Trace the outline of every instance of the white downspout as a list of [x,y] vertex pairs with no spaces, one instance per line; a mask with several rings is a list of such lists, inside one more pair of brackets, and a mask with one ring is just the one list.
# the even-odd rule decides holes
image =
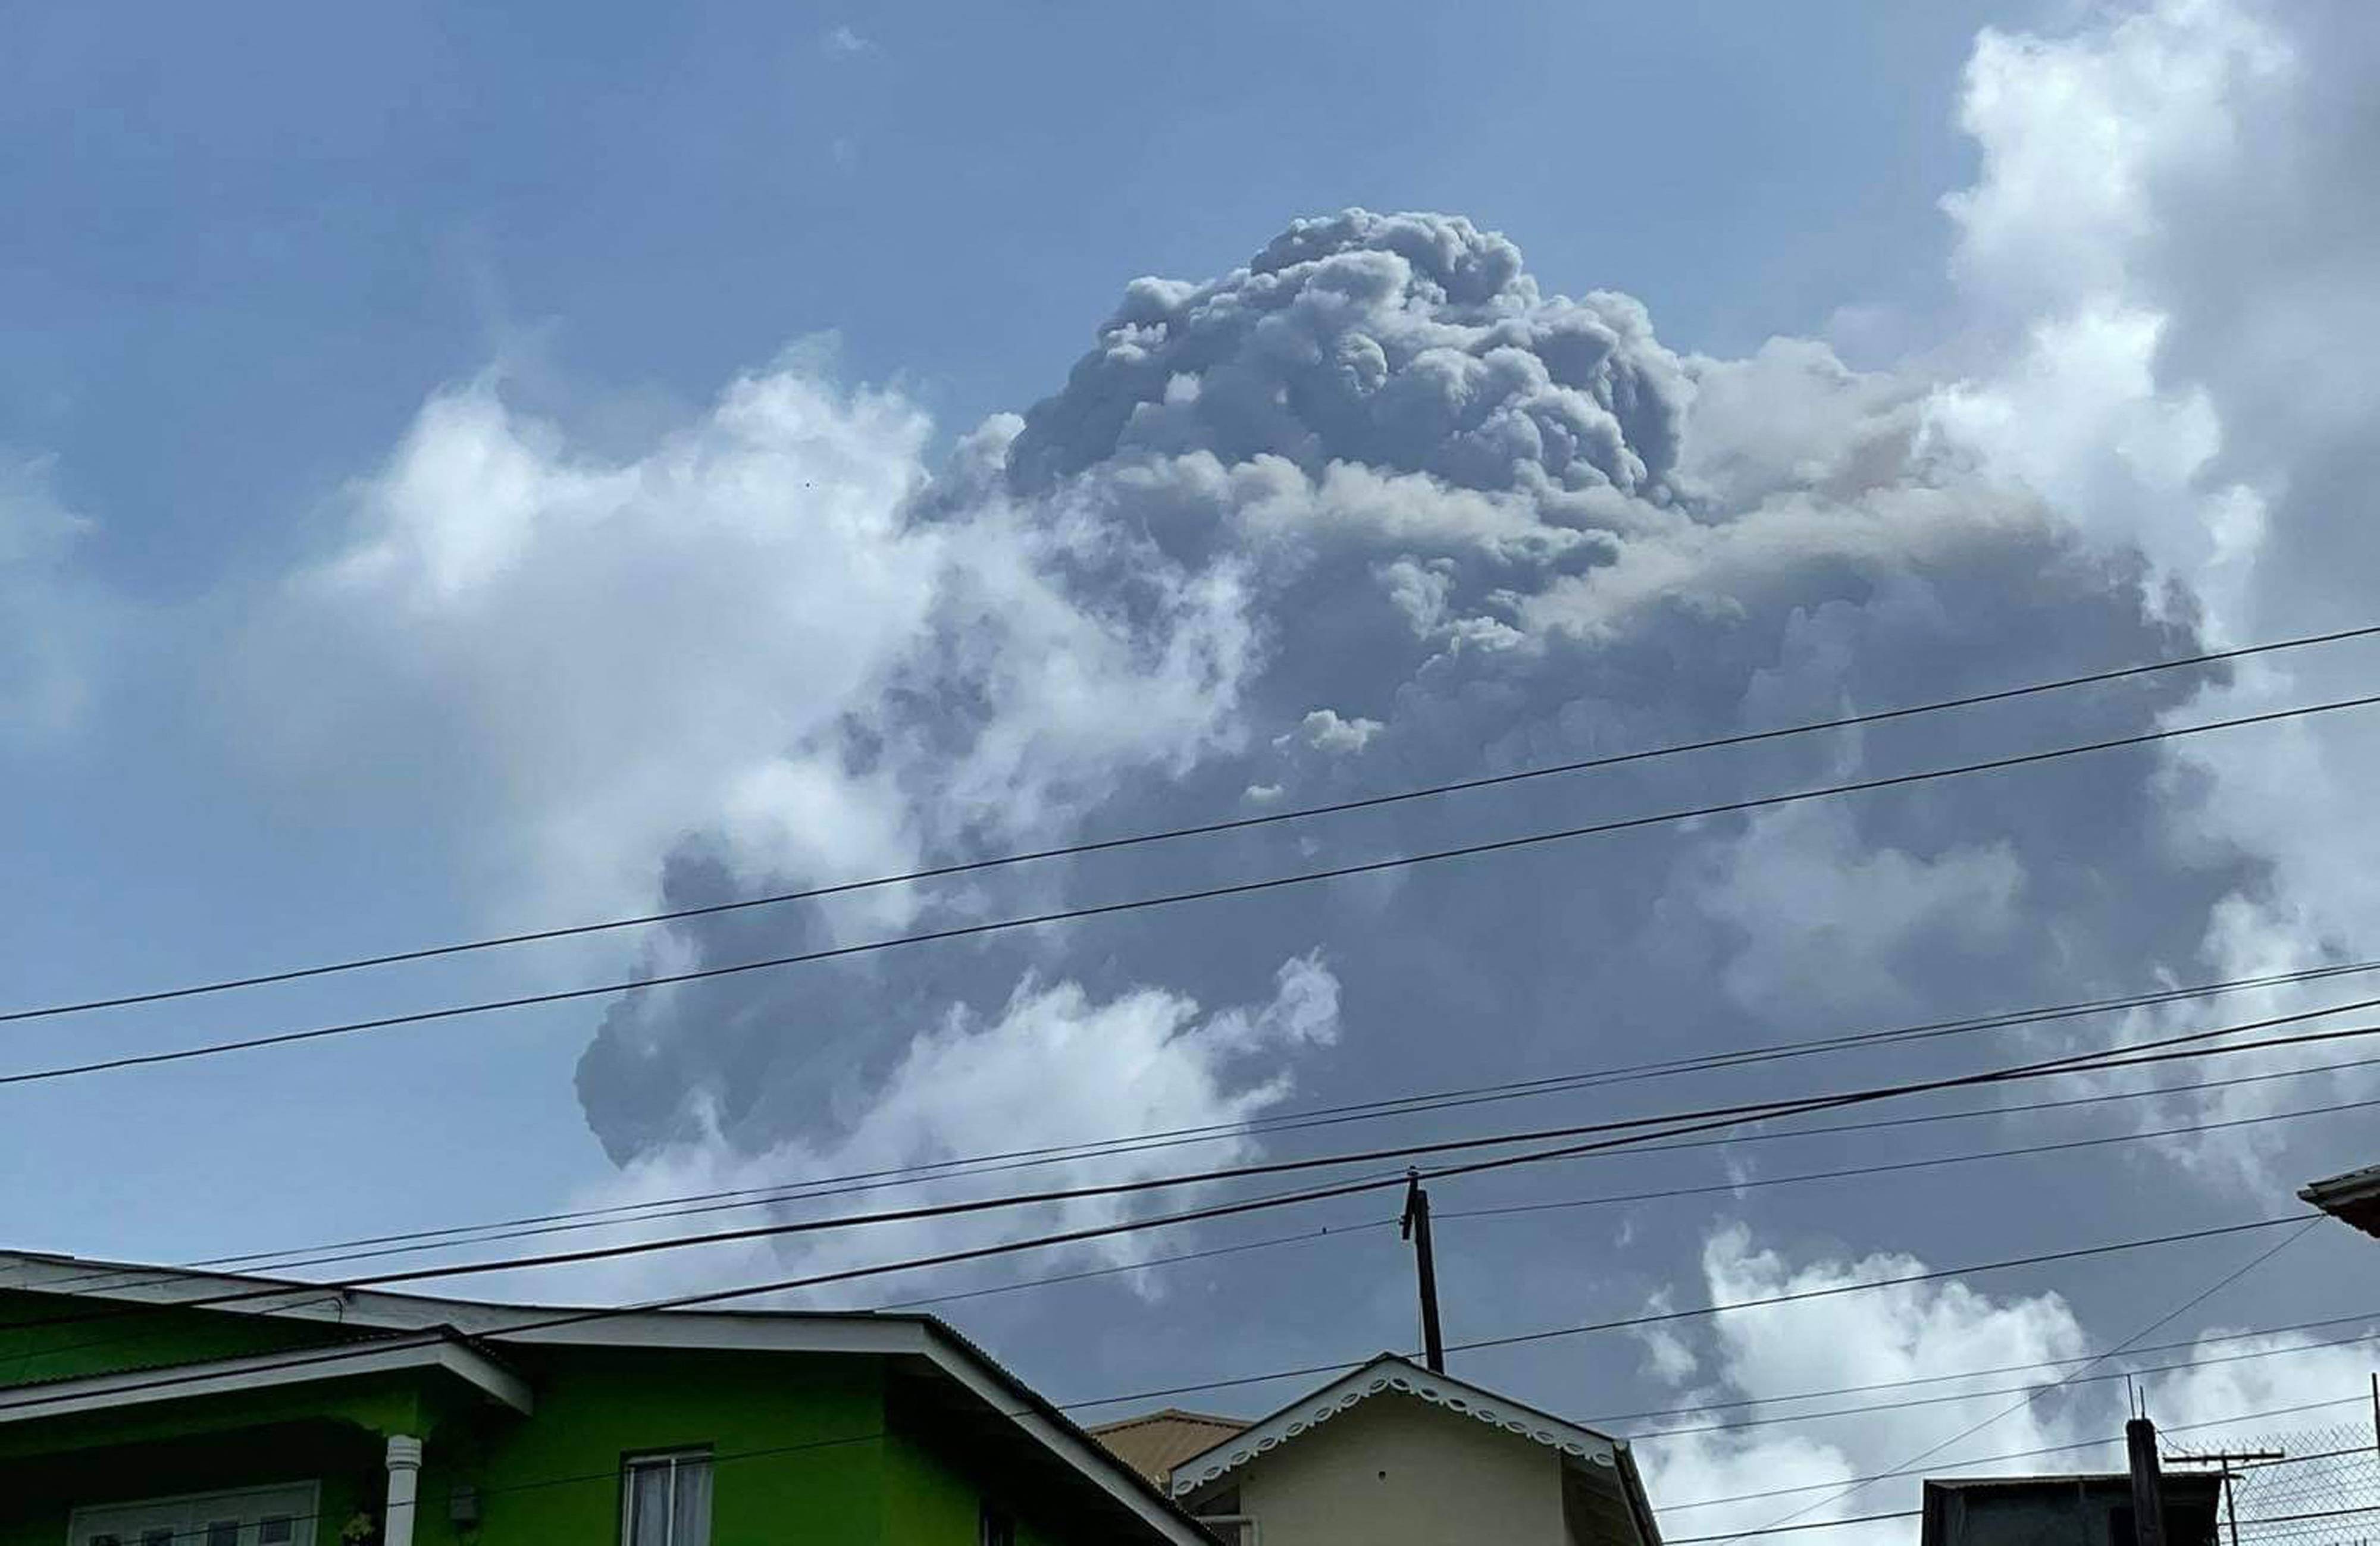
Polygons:
[[419,1438],[394,1434],[387,1439],[385,1454],[386,1493],[382,1546],[412,1546],[416,1512],[417,1489],[423,1451],[422,1442]]

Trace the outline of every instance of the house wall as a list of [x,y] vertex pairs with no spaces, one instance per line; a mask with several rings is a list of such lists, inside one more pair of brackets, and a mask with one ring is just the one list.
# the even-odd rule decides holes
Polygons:
[[[537,1411],[529,1418],[489,1407],[446,1413],[379,1380],[225,1397],[0,1431],[0,1546],[62,1546],[74,1506],[267,1483],[322,1480],[327,1499],[313,1539],[327,1545],[359,1503],[377,1513],[383,1487],[382,1434],[395,1431],[426,1437],[415,1546],[494,1546],[562,1541],[602,1543],[619,1540],[622,1460],[634,1454],[708,1447],[713,1454],[712,1539],[719,1543],[791,1540],[883,1543],[888,1506],[881,1366],[872,1359],[588,1349],[533,1355]],[[480,1493],[481,1526],[468,1533],[450,1524],[449,1499],[462,1481]]]
[[[324,1504],[310,1540],[330,1546],[358,1506],[378,1513],[383,1481],[382,1436],[397,1431],[425,1438],[415,1546],[605,1546],[620,1539],[620,1465],[631,1454],[708,1447],[713,1455],[712,1540],[717,1544],[821,1541],[844,1546],[977,1546],[982,1495],[974,1452],[889,1423],[884,1364],[870,1357],[516,1347],[503,1353],[536,1391],[532,1417],[480,1402],[448,1380],[393,1374],[0,1427],[0,1546],[62,1546],[74,1507],[273,1483],[321,1480]],[[1023,1546],[1095,1546],[1051,1531],[1025,1499],[1010,1500]],[[479,1492],[480,1527],[463,1532],[450,1524],[449,1499],[462,1482]],[[256,1348],[223,1347],[213,1327],[196,1327],[209,1357]],[[164,1328],[152,1328],[146,1362],[156,1362]],[[0,1360],[0,1389],[17,1382],[11,1365]]]
[[[887,1482],[880,1366],[870,1359],[588,1349],[547,1358],[531,1372],[538,1409],[528,1420],[492,1415],[452,1434],[433,1434],[426,1450],[416,1546],[501,1546],[539,1541],[607,1542],[619,1539],[621,1462],[631,1454],[708,1446],[713,1453],[712,1540],[722,1542],[818,1540],[864,1543],[883,1541]],[[470,1480],[480,1492],[482,1523],[475,1538],[459,1536],[447,1522],[447,1500],[460,1480]]]
[[1038,1501],[1002,1480],[970,1476],[969,1471],[982,1469],[947,1439],[924,1429],[906,1431],[896,1430],[886,1445],[886,1546],[978,1546],[984,1506],[988,1501],[1001,1507],[1014,1520],[1016,1546],[1116,1546],[1111,1534],[1088,1540],[1053,1528],[1037,1516]]
[[[1924,1546],[2107,1546],[2111,1540],[2131,1540],[2131,1485],[2128,1478],[2094,1476],[2013,1485],[1937,1488],[1929,1485]],[[2164,1516],[2168,1546],[2216,1546],[2221,1483],[2211,1475],[2182,1473],[2164,1478]]]
[[1382,1396],[1365,1401],[1234,1472],[1244,1512],[1257,1520],[1260,1546],[1468,1546],[1488,1540],[1504,1546],[1565,1546],[1560,1456],[1542,1445],[1419,1400]]

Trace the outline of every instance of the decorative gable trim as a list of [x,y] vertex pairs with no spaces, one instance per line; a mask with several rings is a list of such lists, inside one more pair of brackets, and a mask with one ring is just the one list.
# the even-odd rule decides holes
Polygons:
[[1609,1438],[1449,1376],[1427,1371],[1393,1355],[1385,1355],[1214,1447],[1176,1465],[1171,1474],[1172,1493],[1178,1498],[1209,1486],[1237,1468],[1296,1439],[1331,1419],[1381,1395],[1411,1396],[1592,1464],[1618,1467],[1619,1446]]

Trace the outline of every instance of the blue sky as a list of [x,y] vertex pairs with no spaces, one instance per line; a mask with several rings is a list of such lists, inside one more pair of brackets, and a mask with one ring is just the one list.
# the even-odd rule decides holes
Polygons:
[[[1548,286],[1624,289],[1647,300],[1675,345],[1741,352],[1772,332],[1821,332],[1840,307],[1929,309],[1943,288],[1938,195],[1972,164],[1948,103],[1981,6],[1510,7],[1490,21],[1427,5],[1220,8],[1193,20],[1161,7],[1050,5],[1018,12],[959,6],[722,6],[689,13],[421,6],[337,18],[310,6],[43,8],[7,66],[8,161],[3,306],[13,345],[0,365],[0,441],[43,459],[57,500],[91,523],[76,551],[82,571],[145,606],[199,609],[324,549],[343,485],[374,468],[431,392],[500,366],[524,400],[604,436],[633,437],[798,339],[832,332],[852,377],[905,382],[947,431],[1049,391],[1124,279],[1222,270],[1292,216],[1347,206],[1457,209],[1519,239]],[[134,700],[79,743],[41,747],[7,771],[20,808],[48,813],[7,836],[7,866],[42,902],[10,917],[30,998],[347,950],[356,942],[442,936],[480,902],[395,829],[276,798],[183,742],[206,705]],[[540,1187],[589,1157],[544,1048],[498,1104],[513,1118],[542,1105],[554,1140],[528,1162]],[[229,1093],[302,1075],[257,1067],[224,1076]],[[341,1017],[345,988],[290,1001]]]
[[[2369,384],[2325,362],[2380,339],[2380,209],[2357,176],[2374,131],[2355,87],[2374,28],[2350,4],[1158,6],[1046,1],[995,7],[40,7],[0,65],[0,770],[6,1002],[31,1005],[755,891],[2006,685],[2197,648],[2365,622]],[[132,1072],[0,1090],[0,1234],[15,1244],[164,1261],[1202,1119],[2380,956],[2358,795],[2377,746],[2338,718],[2269,735],[1171,918]],[[545,989],[1069,901],[2010,750],[2357,690],[2353,652],[1368,818],[1324,832],[1083,863],[1012,880],[1,1029],[12,1069]],[[2352,1117],[2024,1172],[2061,1198],[2056,1221],[2007,1178],[1945,1171],[1850,1200],[1793,1189],[1603,1215],[1533,1244],[1487,1227],[1446,1272],[1471,1334],[1861,1271],[1901,1252],[1935,1264],[2256,1214],[2305,1176],[2362,1162]],[[961,1320],[1060,1394],[1185,1378],[1184,1345],[1286,1364],[1407,1335],[1402,1261],[1354,1246],[1321,1269],[1265,1256],[1154,1283],[979,1300]],[[1898,1302],[1876,1356],[1890,1372],[2128,1334],[2146,1294],[2217,1273],[2215,1258]],[[1475,1371],[1572,1413],[1811,1383],[1808,1322],[1480,1364]],[[2299,1272],[2174,1331],[2308,1318],[2380,1268],[2350,1240],[2316,1236]],[[1684,1492],[1788,1466],[1822,1477],[1890,1459],[1888,1425],[1791,1453],[1706,1440],[1665,1473]],[[621,1296],[839,1257],[765,1250],[572,1283]],[[1784,1165],[1751,1147],[1633,1174],[1686,1183]],[[2263,1114],[2278,1094],[2161,1102],[2160,1120]],[[2175,1384],[2176,1407],[2215,1416],[2262,1393]],[[1543,1200],[1574,1178],[1483,1185],[1476,1201]],[[2039,1443],[2083,1431],[2082,1407],[2023,1420]],[[2106,1130],[2005,1118],[1991,1141]],[[1847,1140],[1810,1164],[1918,1153]]]

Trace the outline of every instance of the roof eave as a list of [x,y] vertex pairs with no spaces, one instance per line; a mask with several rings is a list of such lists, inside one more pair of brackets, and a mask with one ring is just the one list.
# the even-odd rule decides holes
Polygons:
[[2380,1238],[2380,1165],[2308,1184],[2298,1194],[2304,1201],[2363,1232]]
[[[1609,1435],[1575,1424],[1454,1377],[1424,1369],[1400,1355],[1382,1354],[1247,1426],[1243,1431],[1174,1465],[1171,1472],[1172,1497],[1184,1499],[1208,1487],[1295,1435],[1384,1390],[1394,1389],[1578,1457],[1611,1466],[1624,1475],[1633,1471],[1624,1445]],[[1459,1404],[1443,1398],[1448,1391],[1432,1387],[1448,1387],[1461,1395]],[[1383,1380],[1370,1378],[1383,1369],[1395,1371]]]

